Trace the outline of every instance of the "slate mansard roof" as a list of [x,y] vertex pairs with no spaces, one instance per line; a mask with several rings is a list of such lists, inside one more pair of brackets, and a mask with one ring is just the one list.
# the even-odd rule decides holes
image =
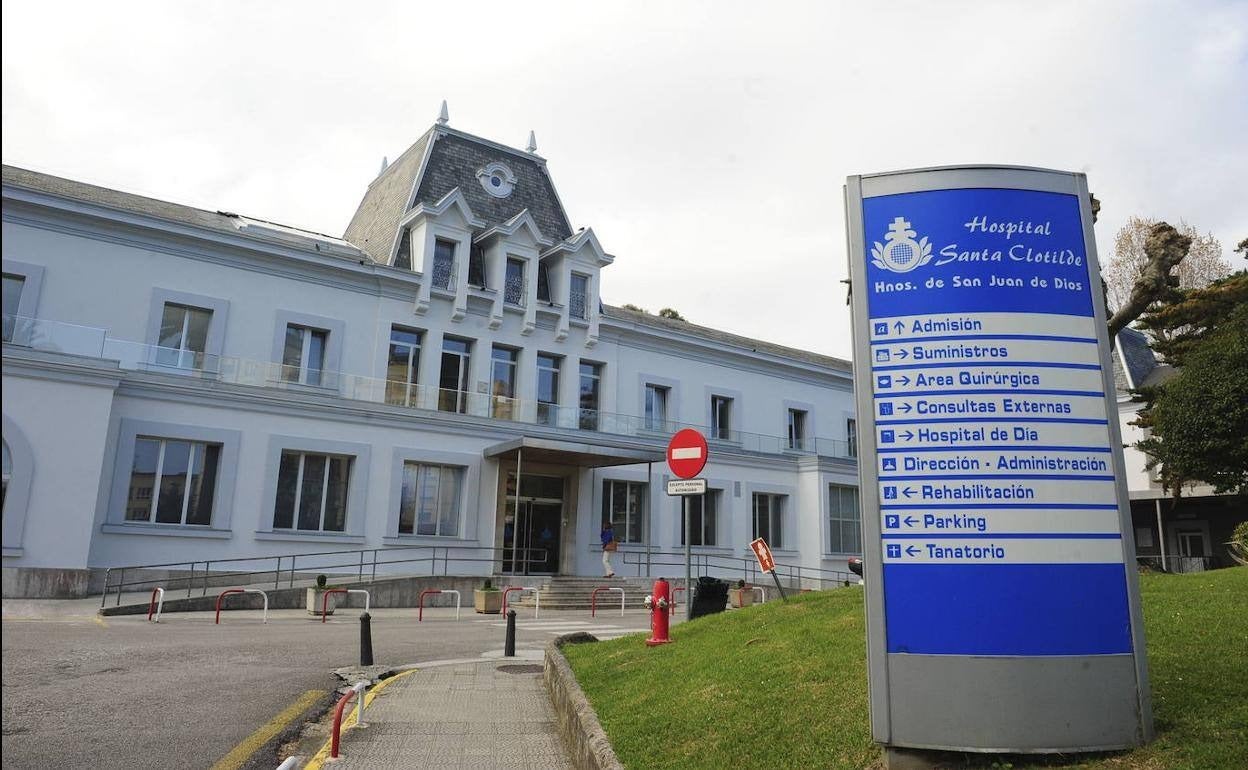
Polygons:
[[1153,384],[1165,379],[1173,372],[1172,367],[1160,363],[1149,345],[1147,336],[1139,331],[1128,327],[1120,331],[1112,352],[1113,372],[1116,390],[1120,393],[1125,393],[1130,389]]
[[[544,159],[534,154],[523,152],[444,126],[436,126],[424,134],[371,184],[346,230],[344,238],[366,252],[377,262],[388,265],[401,218],[419,203],[433,205],[457,188],[463,194],[474,214],[485,222],[485,229],[504,223],[527,209],[544,236],[556,242],[572,236],[572,229],[549,176]],[[517,177],[513,192],[505,198],[494,197],[486,192],[478,181],[477,171],[494,162],[505,164]]]

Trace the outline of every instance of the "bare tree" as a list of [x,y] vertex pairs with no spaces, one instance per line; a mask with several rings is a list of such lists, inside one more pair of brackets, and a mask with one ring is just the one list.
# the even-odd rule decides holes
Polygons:
[[[1224,257],[1221,243],[1211,233],[1201,234],[1195,227],[1181,220],[1176,228],[1156,220],[1132,216],[1116,235],[1114,243],[1114,254],[1103,271],[1103,278],[1106,284],[1108,305],[1115,314],[1142,299],[1146,300],[1141,310],[1160,296],[1135,298],[1137,283],[1144,278],[1146,285],[1155,285],[1158,278],[1171,277],[1178,279],[1169,287],[1179,289],[1202,288],[1217,279],[1229,275],[1232,271],[1231,264]],[[1149,242],[1152,238],[1154,249],[1164,249],[1171,258],[1180,241],[1173,237],[1177,235],[1189,242],[1185,258],[1181,253],[1162,275],[1145,275],[1156,268],[1150,265]],[[1165,234],[1164,243],[1156,239],[1163,238],[1163,231],[1157,228],[1163,224],[1173,235]]]

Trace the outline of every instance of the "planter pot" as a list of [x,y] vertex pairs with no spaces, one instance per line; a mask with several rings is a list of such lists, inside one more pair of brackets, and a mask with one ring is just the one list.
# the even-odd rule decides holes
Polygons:
[[732,588],[728,590],[730,606],[734,608],[739,608],[751,606],[755,603],[756,593],[750,588],[742,589]]
[[[308,613],[313,616],[320,617],[322,613],[322,605],[326,591],[318,588],[310,587],[306,589],[306,600]],[[331,594],[326,607],[325,615],[333,615],[338,601],[344,594]]]
[[477,613],[488,614],[497,614],[501,613],[503,591],[484,591],[480,589],[474,589],[474,608]]

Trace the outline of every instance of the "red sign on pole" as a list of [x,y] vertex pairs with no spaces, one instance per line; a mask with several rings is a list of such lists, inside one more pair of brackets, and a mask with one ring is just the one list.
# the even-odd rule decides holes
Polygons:
[[752,541],[750,545],[759,563],[761,570],[765,573],[773,572],[775,567],[775,562],[769,547],[763,538],[759,538]]
[[688,479],[696,477],[703,469],[707,461],[708,453],[707,441],[697,430],[686,428],[676,433],[671,439],[667,448],[667,463],[672,472],[679,478]]

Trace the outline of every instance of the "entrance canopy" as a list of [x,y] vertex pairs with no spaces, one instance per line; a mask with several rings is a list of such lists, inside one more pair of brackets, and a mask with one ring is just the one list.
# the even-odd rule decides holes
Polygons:
[[558,464],[592,468],[647,463],[662,463],[667,459],[664,451],[648,450],[603,443],[591,444],[580,442],[524,436],[487,447],[482,454],[487,458],[513,456],[521,452],[525,462]]

